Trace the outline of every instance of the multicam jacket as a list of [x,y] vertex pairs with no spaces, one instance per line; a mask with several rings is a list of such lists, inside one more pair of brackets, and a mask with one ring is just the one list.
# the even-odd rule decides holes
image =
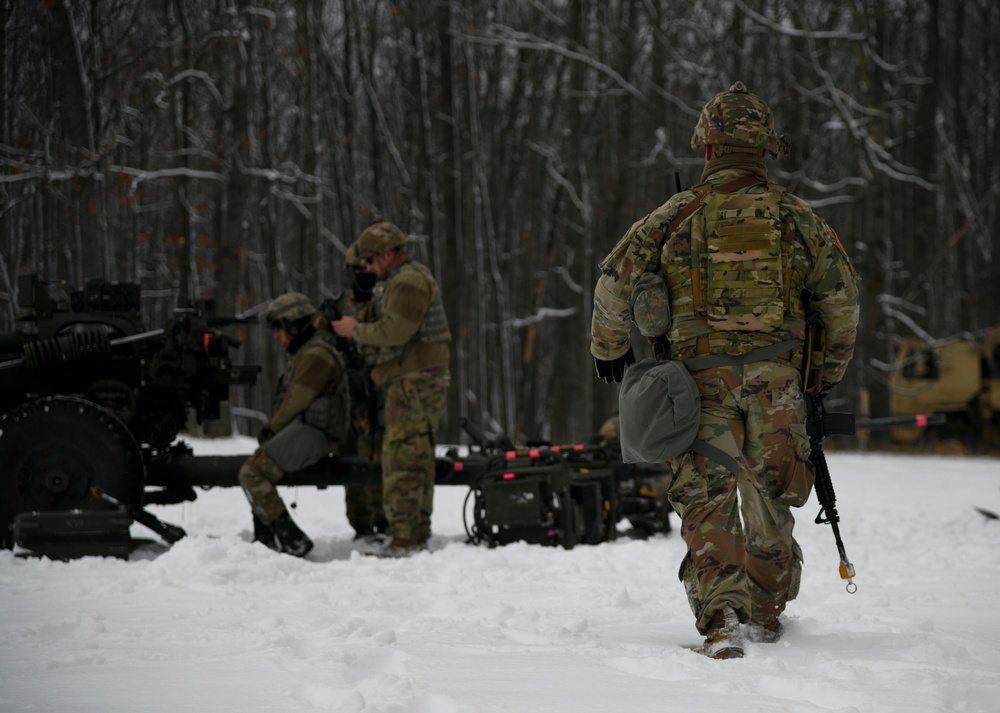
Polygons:
[[[792,339],[804,339],[807,319],[816,318],[825,329],[825,360],[822,367],[822,382],[835,383],[842,379],[853,353],[859,316],[857,276],[835,233],[813,212],[809,204],[768,181],[763,157],[725,156],[707,164],[702,186],[678,193],[646,217],[636,222],[600,264],[602,274],[595,289],[591,352],[597,359],[612,360],[627,352],[630,327],[629,299],[641,275],[659,271],[665,276],[670,304],[669,357],[681,360],[708,354],[738,355]],[[697,196],[698,190],[708,189],[699,208],[665,235],[669,225]],[[743,177],[746,185],[732,193],[719,193],[713,189]],[[801,363],[801,348],[784,356],[795,364]]]
[[428,268],[410,257],[377,284],[371,302],[359,316],[361,320],[354,337],[365,348],[367,361],[374,365],[371,374],[374,383],[381,386],[402,375],[431,368],[449,366],[451,335],[438,287]]

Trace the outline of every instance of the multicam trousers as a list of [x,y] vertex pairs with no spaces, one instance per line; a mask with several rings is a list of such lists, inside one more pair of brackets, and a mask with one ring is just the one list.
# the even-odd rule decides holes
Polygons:
[[327,436],[321,431],[296,419],[264,443],[240,468],[239,481],[251,505],[252,512],[268,525],[287,511],[275,487],[286,473],[301,469],[318,461],[330,452]]
[[449,374],[447,368],[434,368],[402,376],[386,385],[384,421],[385,431],[382,451],[383,497],[384,510],[392,538],[413,542],[424,541],[430,537],[435,475],[435,454],[436,436],[445,406]]
[[250,503],[252,511],[264,524],[270,524],[286,511],[285,505],[278,494],[275,486],[285,475],[274,460],[263,450],[259,449],[248,458],[241,467],[239,473],[239,481]]
[[691,450],[672,462],[676,476],[669,490],[669,500],[681,519],[681,533],[689,549],[679,571],[700,632],[706,633],[713,615],[727,605],[737,611],[742,622],[773,620],[798,593],[803,553],[792,536],[794,518],[790,509],[804,505],[810,493],[815,475],[809,456],[809,443],[805,428],[805,405],[798,371],[786,363],[770,361],[746,365],[714,368],[693,373],[702,399],[699,438],[737,457],[740,467],[739,475]]

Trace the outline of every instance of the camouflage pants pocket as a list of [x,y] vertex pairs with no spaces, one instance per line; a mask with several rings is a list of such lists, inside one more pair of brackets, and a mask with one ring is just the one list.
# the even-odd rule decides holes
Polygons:
[[789,508],[797,508],[803,506],[807,501],[814,485],[815,470],[809,458],[809,442],[804,424],[790,424],[788,444],[781,462],[779,474],[780,481],[775,486],[774,500]]

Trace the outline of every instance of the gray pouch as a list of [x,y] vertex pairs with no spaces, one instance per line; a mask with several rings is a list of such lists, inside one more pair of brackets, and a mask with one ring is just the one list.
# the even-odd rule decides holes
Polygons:
[[628,463],[662,463],[678,456],[690,449],[697,435],[700,421],[700,396],[693,377],[681,362],[646,359],[626,368],[619,392],[620,438],[623,462]]
[[286,473],[299,470],[315,463],[329,454],[330,449],[327,435],[318,428],[304,423],[300,418],[297,418],[259,447]]

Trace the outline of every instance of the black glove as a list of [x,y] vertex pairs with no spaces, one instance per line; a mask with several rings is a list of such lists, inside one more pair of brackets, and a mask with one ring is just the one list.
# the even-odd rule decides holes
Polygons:
[[355,304],[371,301],[373,290],[378,277],[375,274],[360,270],[355,269],[354,274],[354,280],[352,286]]
[[612,360],[602,360],[595,357],[595,366],[598,377],[602,379],[608,384],[621,382],[623,378],[625,369],[627,366],[635,362],[635,355],[630,345],[628,351],[622,356]]
[[262,444],[272,437],[274,435],[274,431],[270,427],[269,425],[264,425],[260,430],[257,436],[258,443]]

